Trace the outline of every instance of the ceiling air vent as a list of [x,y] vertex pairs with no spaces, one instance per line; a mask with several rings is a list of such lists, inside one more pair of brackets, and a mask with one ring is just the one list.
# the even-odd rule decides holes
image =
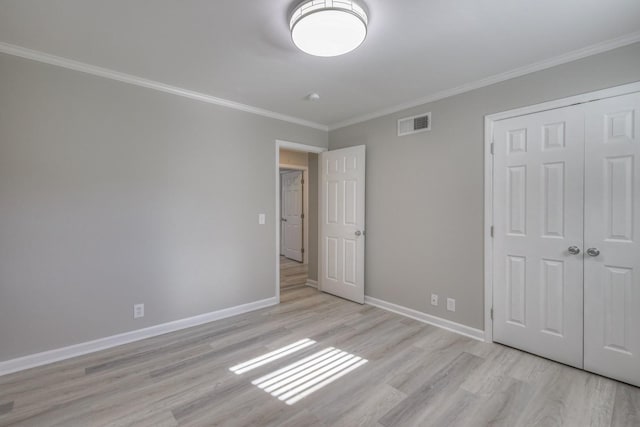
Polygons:
[[398,120],[398,136],[403,136],[417,133],[431,130],[431,113],[427,113],[419,115],[403,118]]

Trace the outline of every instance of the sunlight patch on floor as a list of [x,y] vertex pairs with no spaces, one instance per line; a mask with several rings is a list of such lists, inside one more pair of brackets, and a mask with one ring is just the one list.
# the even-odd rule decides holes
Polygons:
[[307,396],[333,382],[343,376],[365,364],[367,360],[335,348],[329,347],[301,360],[255,380],[251,383],[287,404],[292,405]]
[[230,371],[238,375],[242,374],[291,354],[317,343],[315,341],[308,339],[304,339],[289,345],[281,348],[245,362],[234,366],[230,368]]

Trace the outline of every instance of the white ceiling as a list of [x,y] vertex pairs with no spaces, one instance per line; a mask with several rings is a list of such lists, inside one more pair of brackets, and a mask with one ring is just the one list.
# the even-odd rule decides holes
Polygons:
[[[287,15],[293,0],[0,0],[0,41],[75,60],[326,125],[331,125],[386,109],[609,40],[633,34],[629,39],[640,40],[640,0],[364,0],[370,12],[369,36],[358,50],[340,57],[324,58],[311,57],[297,50],[291,42],[287,24]],[[311,102],[304,99],[311,91],[321,94],[321,101]]]

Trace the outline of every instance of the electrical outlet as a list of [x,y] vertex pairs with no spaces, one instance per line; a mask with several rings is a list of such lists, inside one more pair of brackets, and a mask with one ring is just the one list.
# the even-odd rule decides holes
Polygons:
[[144,304],[134,304],[134,316],[133,314],[134,319],[136,319],[144,317]]
[[258,221],[259,225],[265,225],[266,223],[266,214],[262,213],[261,212],[258,216]]
[[431,294],[431,304],[434,306],[438,306],[438,295],[436,294]]
[[447,310],[450,311],[455,312],[456,308],[455,307],[455,299],[449,298],[447,298]]

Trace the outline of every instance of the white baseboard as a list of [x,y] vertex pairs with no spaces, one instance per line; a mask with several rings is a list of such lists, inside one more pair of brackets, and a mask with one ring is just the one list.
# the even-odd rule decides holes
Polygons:
[[274,297],[191,317],[157,325],[146,328],[98,339],[91,341],[8,360],[0,363],[0,376],[91,353],[129,343],[192,327],[278,304],[277,298]]
[[307,279],[306,284],[306,286],[312,287],[317,289],[318,287],[318,282],[315,280]]
[[377,307],[389,311],[435,326],[454,332],[479,341],[485,342],[484,331],[466,326],[458,323],[402,306],[368,296],[365,296],[365,304]]

